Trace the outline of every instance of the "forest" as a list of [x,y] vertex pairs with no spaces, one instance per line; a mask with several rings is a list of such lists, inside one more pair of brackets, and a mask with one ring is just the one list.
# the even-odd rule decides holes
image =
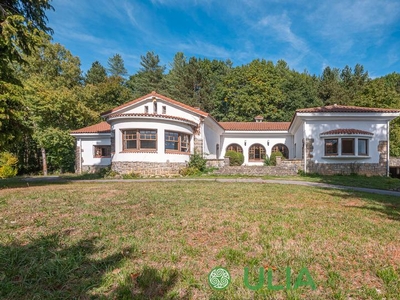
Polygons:
[[[122,56],[117,53],[109,58],[106,67],[98,61],[93,62],[90,69],[83,73],[80,64],[80,59],[63,46],[51,40],[52,30],[46,26],[45,10],[52,8],[48,1],[12,1],[16,7],[5,6],[4,1],[0,1],[0,152],[10,152],[18,157],[18,174],[36,174],[42,172],[44,162],[49,172],[74,172],[74,140],[69,131],[101,122],[100,113],[126,102],[154,91],[208,112],[219,121],[252,121],[255,115],[262,115],[265,121],[290,121],[296,109],[334,104],[389,108],[400,108],[400,73],[394,73],[372,79],[362,65],[325,68],[321,75],[310,74],[306,71],[300,72],[293,69],[283,60],[275,62],[264,59],[256,59],[244,65],[237,65],[231,60],[215,60],[197,57],[186,57],[184,53],[178,51],[170,62],[161,62],[158,55],[152,51],[142,54],[139,69],[135,74],[128,74]],[[390,156],[400,156],[400,118],[391,123]],[[38,4],[33,7],[30,2]]]

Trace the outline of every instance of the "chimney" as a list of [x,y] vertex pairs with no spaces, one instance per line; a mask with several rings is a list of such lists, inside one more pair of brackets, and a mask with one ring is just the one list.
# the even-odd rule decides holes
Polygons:
[[255,120],[255,122],[262,122],[263,120],[263,116],[259,115],[254,118]]

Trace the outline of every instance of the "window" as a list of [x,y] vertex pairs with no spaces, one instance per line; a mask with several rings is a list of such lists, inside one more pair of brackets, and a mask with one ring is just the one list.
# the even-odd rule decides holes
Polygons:
[[156,100],[153,100],[153,114],[157,114],[157,104]]
[[149,113],[149,107],[148,106],[144,106],[144,113],[147,114]]
[[239,153],[243,153],[242,147],[240,145],[236,144],[230,144],[226,149],[226,151],[234,151]]
[[338,155],[338,139],[325,139],[325,155],[328,156]]
[[264,160],[266,151],[265,152],[265,148],[260,144],[254,144],[256,145],[252,145],[249,150],[249,161],[260,161]]
[[126,130],[122,131],[123,141],[123,151],[130,150],[140,150],[149,149],[156,150],[157,146],[157,130],[136,129],[134,130]]
[[360,155],[367,156],[368,154],[368,140],[366,139],[358,139],[358,155]]
[[94,147],[94,157],[97,158],[111,157],[111,146],[109,145],[97,145],[95,146]]
[[[339,157],[344,156],[368,156],[368,146],[369,140],[361,138],[336,138],[332,139],[325,139],[325,156],[335,156]],[[356,151],[357,148],[357,153]]]
[[177,132],[169,131],[165,131],[165,150],[167,151],[188,152],[189,152],[190,140],[190,136],[187,134]]
[[166,106],[162,106],[162,114],[166,114]]
[[277,144],[272,147],[272,152],[281,152],[286,159],[290,158],[289,157],[289,151],[286,145],[282,144]]
[[342,152],[341,150],[342,155],[355,155],[355,147],[354,149],[355,139],[353,138],[342,138]]

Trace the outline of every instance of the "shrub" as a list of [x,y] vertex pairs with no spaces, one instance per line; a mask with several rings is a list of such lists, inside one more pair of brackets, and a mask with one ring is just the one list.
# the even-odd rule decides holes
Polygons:
[[183,168],[179,171],[180,175],[185,176],[187,176],[198,175],[202,173],[195,167],[185,167],[187,168]]
[[242,165],[244,161],[244,157],[242,153],[230,150],[226,152],[225,156],[230,158],[230,166],[238,166]]
[[7,178],[16,176],[17,172],[18,172],[17,167],[18,160],[17,157],[12,154],[8,152],[4,152],[0,154],[0,178]]
[[196,168],[198,171],[203,172],[206,170],[206,159],[201,156],[200,154],[196,153],[192,155],[191,154],[190,159],[188,165],[189,168]]
[[123,174],[122,177],[124,179],[136,179],[141,177],[139,173],[136,173],[132,171],[133,172],[131,172],[127,174]]
[[276,166],[276,157],[278,157],[278,156],[282,158],[283,160],[283,155],[282,153],[278,151],[279,152],[272,152],[270,158],[271,165],[272,165]]
[[118,175],[119,175],[119,173],[115,171],[111,170],[111,167],[108,167],[100,169],[99,173],[101,177],[106,178],[112,178]]
[[264,159],[264,165],[267,166],[271,166],[272,164],[272,163],[270,158],[267,154]]

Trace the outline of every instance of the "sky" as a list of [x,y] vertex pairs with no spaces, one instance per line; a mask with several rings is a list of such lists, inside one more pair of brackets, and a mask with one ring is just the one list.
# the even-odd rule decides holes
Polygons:
[[394,72],[400,72],[400,0],[218,0],[52,0],[55,11],[48,11],[49,26],[54,30],[53,41],[63,45],[81,60],[82,71],[86,72],[94,61],[99,61],[105,68],[109,58],[118,53],[122,56],[129,74],[135,74],[140,68],[141,57],[151,50],[160,57],[161,64],[168,69],[176,53],[183,52],[187,58],[193,57],[232,61],[234,67],[246,64],[255,59],[263,59],[275,62],[282,59],[286,61],[291,69],[312,74],[320,75],[325,67],[337,68],[341,69],[347,65],[353,68],[359,62],[373,79]]

